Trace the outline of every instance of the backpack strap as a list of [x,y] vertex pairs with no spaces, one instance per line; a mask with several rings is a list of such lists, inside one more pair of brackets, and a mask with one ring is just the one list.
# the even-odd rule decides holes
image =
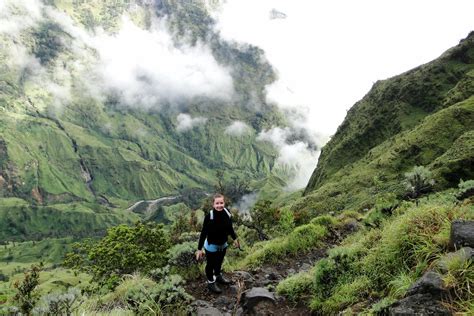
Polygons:
[[[213,210],[210,210],[210,220],[213,220],[214,219],[214,215]],[[225,208],[224,209],[225,211],[229,217],[230,218],[232,217],[231,213]]]

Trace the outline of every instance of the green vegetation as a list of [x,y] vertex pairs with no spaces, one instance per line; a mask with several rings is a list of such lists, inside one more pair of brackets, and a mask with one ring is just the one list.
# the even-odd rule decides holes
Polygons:
[[[396,299],[403,297],[409,287],[431,267],[437,266],[448,247],[450,226],[453,219],[474,219],[474,209],[472,203],[457,205],[450,192],[433,195],[429,199],[422,199],[420,205],[404,202],[394,211],[393,215],[383,218],[379,228],[366,228],[345,239],[341,245],[330,250],[328,257],[319,261],[310,272],[298,274],[280,283],[277,290],[294,301],[305,300],[310,304],[312,309],[321,311],[328,314],[339,312],[357,303],[362,303],[365,309],[377,309],[388,305]],[[448,288],[459,294],[453,300],[457,303],[456,310],[467,311],[469,307],[469,289],[474,283],[472,272],[472,262],[453,257],[443,263],[448,268],[441,272]],[[371,305],[383,299],[383,303],[372,306]],[[324,221],[321,216],[319,222]]]
[[285,237],[278,237],[269,241],[256,243],[248,252],[248,255],[236,265],[239,269],[257,267],[265,263],[274,263],[289,256],[300,254],[303,254],[322,245],[322,239],[327,235],[327,229],[324,227],[319,225],[307,224],[298,227],[287,236]]
[[127,274],[131,274],[135,272],[140,272],[147,273],[156,268],[163,267],[166,263],[165,251],[169,248],[169,240],[163,229],[162,225],[149,223],[145,224],[138,222],[132,227],[121,225],[109,229],[106,236],[97,243],[95,243],[89,240],[73,246],[74,250],[66,256],[65,265],[72,268],[92,274],[95,281],[102,285],[105,284],[112,288],[116,286],[121,276]]

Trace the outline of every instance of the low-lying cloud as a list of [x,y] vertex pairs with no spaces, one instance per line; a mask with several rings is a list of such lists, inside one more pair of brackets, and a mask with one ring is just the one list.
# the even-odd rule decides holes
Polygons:
[[[160,108],[161,104],[178,104],[198,96],[227,100],[233,96],[233,83],[229,69],[217,63],[209,47],[204,43],[198,42],[193,46],[184,44],[176,45],[166,25],[166,19],[153,16],[151,27],[146,30],[137,26],[126,16],[122,17],[120,30],[115,34],[108,34],[99,28],[89,33],[78,25],[66,14],[37,0],[0,1],[0,35],[8,37],[9,62],[14,64],[21,70],[27,69],[28,79],[37,83],[50,93],[57,104],[67,103],[71,96],[69,92],[72,84],[88,90],[82,92],[103,100],[106,95],[112,95],[123,106],[147,108]],[[63,47],[78,57],[74,63],[68,59],[66,73],[56,73],[55,63],[65,63],[61,56],[47,65],[41,65],[32,53],[27,49],[28,43],[23,43],[20,35],[39,27],[44,22],[56,23],[67,36],[59,38],[68,42]],[[16,51],[22,51],[19,56]]]
[[286,189],[290,191],[301,189],[306,186],[313,171],[314,171],[320,152],[311,148],[309,144],[303,141],[290,141],[293,132],[288,128],[282,128],[276,127],[269,130],[262,131],[256,139],[262,141],[267,141],[273,144],[278,151],[279,155],[276,162],[279,166],[289,170],[290,174],[290,181]]
[[232,136],[238,137],[241,136],[248,134],[251,130],[250,126],[245,123],[241,121],[235,121],[225,129],[225,134]]
[[192,129],[197,126],[203,125],[207,122],[207,118],[202,117],[198,117],[192,118],[189,114],[181,113],[177,116],[177,125],[176,130],[179,132],[184,132]]
[[209,47],[202,43],[198,43],[194,46],[176,46],[163,21],[156,21],[150,30],[142,30],[124,16],[120,30],[115,36],[103,33],[92,39],[93,46],[99,53],[101,62],[99,70],[103,77],[106,88],[120,95],[123,101],[127,104],[150,108],[156,106],[162,101],[174,101],[182,99],[188,99],[198,96],[204,96],[212,98],[229,99],[233,92],[233,82],[228,70],[217,63],[212,54]]

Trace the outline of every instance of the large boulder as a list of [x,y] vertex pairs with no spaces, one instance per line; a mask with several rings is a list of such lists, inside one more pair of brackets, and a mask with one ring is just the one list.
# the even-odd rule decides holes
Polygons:
[[430,294],[416,294],[405,298],[391,305],[388,310],[388,314],[391,316],[404,316],[432,315],[447,316],[453,314],[447,309],[434,297]]
[[269,291],[265,288],[259,287],[256,287],[244,292],[242,296],[243,300],[242,301],[243,306],[245,310],[252,311],[261,303],[265,304],[268,303],[275,304],[275,296]]
[[466,221],[456,220],[452,222],[450,240],[450,247],[453,249],[459,249],[463,247],[469,247],[474,248],[474,221]]
[[411,286],[407,292],[407,296],[418,294],[430,294],[434,297],[438,298],[447,293],[443,281],[441,277],[438,273],[432,271],[428,271],[417,281]]

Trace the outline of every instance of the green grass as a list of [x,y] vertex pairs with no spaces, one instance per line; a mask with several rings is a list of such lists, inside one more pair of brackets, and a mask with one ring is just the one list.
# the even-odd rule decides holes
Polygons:
[[380,196],[391,194],[399,197],[403,196],[405,189],[403,185],[403,173],[417,165],[425,165],[432,171],[436,182],[435,189],[440,190],[451,187],[456,187],[460,179],[468,180],[474,177],[473,169],[469,167],[473,163],[474,151],[474,139],[472,131],[474,127],[474,96],[462,102],[458,103],[424,118],[421,123],[409,131],[401,133],[373,148],[360,160],[344,167],[335,173],[332,179],[327,181],[316,190],[310,192],[303,198],[293,203],[293,211],[307,210],[314,216],[331,211],[340,212],[344,210],[360,210],[373,208]]
[[265,263],[274,263],[290,255],[301,254],[316,248],[322,245],[322,240],[328,232],[326,228],[320,225],[307,224],[298,227],[285,237],[279,237],[269,241],[257,243],[248,251],[248,255],[236,264],[236,269],[253,268],[258,267]]
[[[385,217],[377,228],[366,228],[346,238],[341,245],[330,250],[328,257],[319,261],[311,271],[290,278],[280,283],[277,290],[294,301],[304,300],[314,309],[329,314],[340,312],[356,304],[364,303],[366,309],[378,310],[393,300],[403,297],[409,287],[429,269],[438,265],[447,251],[451,221],[455,219],[474,219],[474,206],[472,202],[458,205],[451,190],[440,194],[434,194],[420,202],[418,207],[413,203],[402,203],[391,216]],[[474,281],[471,261],[461,261],[459,256],[444,258],[445,271],[440,271],[448,287],[453,289],[457,293],[455,310],[466,312],[469,308],[469,290]],[[333,221],[329,218],[322,216],[312,222],[331,225]],[[366,301],[375,301],[380,303],[373,306],[367,305]]]

